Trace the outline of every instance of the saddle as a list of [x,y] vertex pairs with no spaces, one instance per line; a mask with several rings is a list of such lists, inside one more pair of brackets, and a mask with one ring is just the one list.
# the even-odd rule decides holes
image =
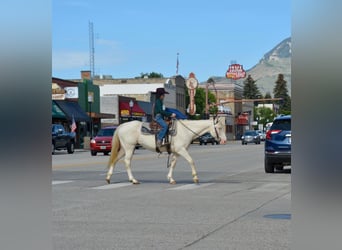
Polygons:
[[[161,129],[162,128],[161,125],[154,120],[150,121],[152,122],[144,122],[142,123],[141,132],[146,135],[147,134],[153,135],[157,135]],[[168,129],[165,137],[169,136],[173,136],[176,134],[175,123],[174,121],[170,120],[165,120],[168,126]]]
[[[170,144],[170,137],[175,135],[176,133],[175,124],[174,120],[165,120],[168,126],[168,128],[162,145],[161,148],[160,148],[156,147],[156,151],[161,154],[161,149],[162,147],[162,151],[164,151],[166,145],[166,150],[169,154],[171,153]],[[154,135],[155,137],[155,142],[157,142],[157,135],[161,129],[162,127],[154,120],[150,121],[152,122],[143,122],[141,129],[142,134],[149,135]]]

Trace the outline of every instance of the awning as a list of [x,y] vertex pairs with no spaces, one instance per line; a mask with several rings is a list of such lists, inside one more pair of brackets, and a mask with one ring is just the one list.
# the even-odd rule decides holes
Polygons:
[[[120,111],[120,115],[123,116],[130,116],[130,110],[129,103],[127,102],[120,102],[119,105]],[[143,109],[138,105],[136,101],[135,101],[133,106],[132,109],[132,116],[137,116],[142,117],[140,116],[145,116],[145,113]]]
[[138,105],[142,108],[146,115],[152,115],[152,104],[151,102],[137,101]]
[[65,114],[57,105],[53,100],[52,103],[52,118],[66,119],[66,115]]
[[184,114],[178,110],[177,109],[169,108],[165,108],[165,110],[169,112],[174,113],[176,114],[176,118],[179,119],[188,119],[188,117]]
[[239,115],[236,119],[235,123],[238,125],[248,125],[248,115]]
[[54,100],[54,101],[57,105],[65,114],[68,120],[72,120],[73,116],[75,120],[76,121],[83,121],[90,122],[90,118],[82,109],[77,102],[64,101],[60,100]]

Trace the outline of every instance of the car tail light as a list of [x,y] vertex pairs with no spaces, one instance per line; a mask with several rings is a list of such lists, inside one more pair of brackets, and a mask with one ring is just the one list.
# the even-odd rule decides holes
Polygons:
[[281,132],[283,130],[268,130],[266,134],[266,139],[270,140],[271,138],[271,134],[277,134]]

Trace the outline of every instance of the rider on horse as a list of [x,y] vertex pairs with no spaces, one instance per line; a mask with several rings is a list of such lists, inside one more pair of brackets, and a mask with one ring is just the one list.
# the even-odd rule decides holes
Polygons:
[[172,118],[176,117],[176,114],[174,113],[169,112],[165,111],[165,107],[163,103],[163,100],[165,96],[165,94],[169,94],[170,93],[166,92],[164,88],[157,88],[156,91],[156,99],[154,107],[154,112],[155,120],[162,128],[159,132],[157,136],[157,145],[159,148],[162,144],[162,141],[165,136],[166,132],[167,132],[168,126],[164,120],[165,117],[172,117]]

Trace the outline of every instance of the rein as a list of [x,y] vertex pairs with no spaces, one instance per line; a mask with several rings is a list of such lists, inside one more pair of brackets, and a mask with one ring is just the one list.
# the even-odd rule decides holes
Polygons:
[[[179,122],[186,128],[194,134],[198,136],[198,137],[201,136],[201,135],[197,133],[187,126],[180,120],[177,121]],[[217,129],[215,126],[216,123],[217,125],[218,121],[215,123],[215,119],[217,118],[214,118],[213,121],[215,132],[218,139],[220,138],[218,134]]]

